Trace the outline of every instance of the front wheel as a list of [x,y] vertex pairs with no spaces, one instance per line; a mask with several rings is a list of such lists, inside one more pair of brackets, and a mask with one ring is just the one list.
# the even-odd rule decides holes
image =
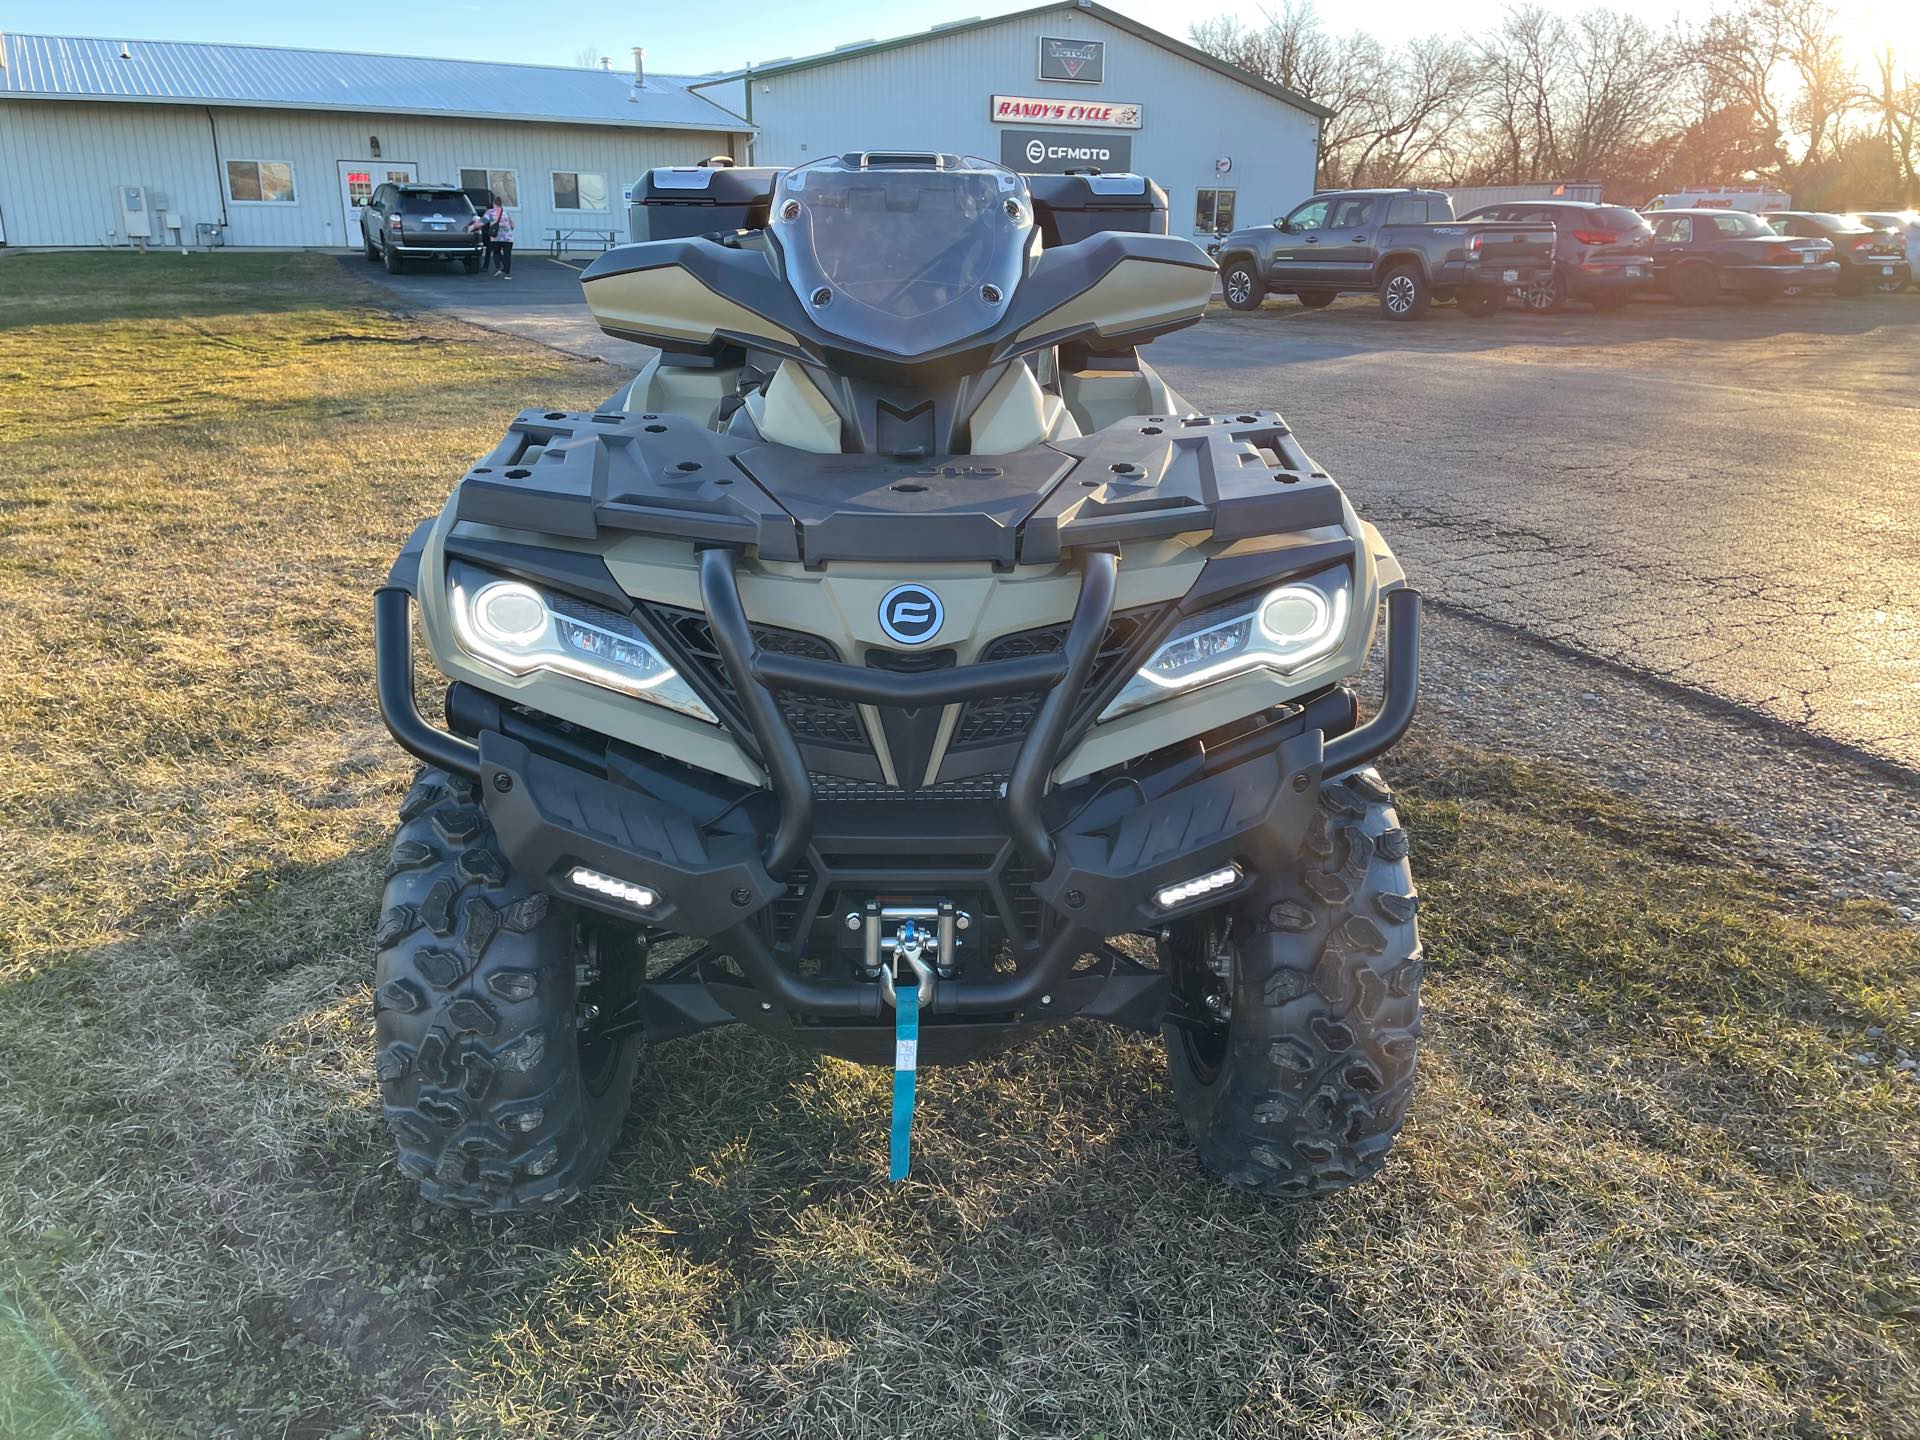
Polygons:
[[434,1203],[500,1214],[547,1208],[573,1198],[600,1170],[626,1113],[639,1055],[638,1036],[596,1033],[596,1023],[614,1015],[637,981],[644,957],[515,874],[501,853],[475,784],[440,771],[425,770],[404,799],[382,900],[374,1000],[377,1069],[385,1117],[397,1144],[399,1166]]
[[1239,311],[1250,311],[1259,308],[1265,297],[1265,287],[1250,260],[1236,260],[1231,262],[1222,273],[1223,296],[1229,308]]
[[1390,271],[1383,282],[1381,290],[1381,308],[1388,318],[1395,320],[1411,320],[1421,318],[1426,312],[1431,300],[1431,294],[1425,281],[1417,268],[1410,266],[1403,266]]
[[1385,1163],[1412,1094],[1419,1032],[1422,958],[1406,838],[1384,784],[1370,768],[1324,782],[1299,865],[1264,894],[1221,918],[1207,917],[1175,926],[1166,942],[1175,998],[1165,1035],[1173,1096],[1205,1166],[1230,1184],[1256,1193],[1308,1197],[1331,1193],[1369,1177]]

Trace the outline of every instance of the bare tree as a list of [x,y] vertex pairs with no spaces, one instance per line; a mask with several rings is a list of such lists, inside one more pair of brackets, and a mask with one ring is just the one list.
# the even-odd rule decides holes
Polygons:
[[1396,184],[1443,151],[1448,127],[1459,117],[1472,87],[1472,64],[1461,44],[1437,38],[1417,39],[1394,51],[1362,31],[1336,38],[1328,36],[1308,0],[1289,0],[1280,10],[1265,12],[1263,25],[1248,27],[1230,15],[1198,23],[1189,32],[1195,44],[1269,81],[1292,89],[1335,111],[1322,130],[1319,181],[1327,185]]
[[[1301,92],[1336,112],[1323,124],[1319,182],[1326,185],[1397,184],[1420,179],[1479,184],[1574,178],[1598,180],[1630,195],[1652,194],[1656,186],[1767,177],[1812,192],[1887,186],[1895,169],[1906,192],[1914,192],[1920,81],[1885,57],[1876,88],[1861,88],[1846,59],[1830,0],[1731,0],[1701,25],[1656,32],[1634,16],[1601,7],[1569,15],[1518,0],[1493,29],[1468,41],[1432,36],[1389,45],[1362,31],[1329,35],[1310,0],[1286,0],[1253,26],[1226,15],[1196,24],[1190,32],[1195,44],[1272,81]],[[1895,160],[1864,180],[1862,144],[1876,157],[1891,152]]]
[[576,52],[575,63],[582,68],[593,69],[601,69],[606,58],[598,45],[588,45]]
[[1883,137],[1894,165],[1901,188],[1900,200],[1908,206],[1920,201],[1920,79],[1902,69],[1896,79],[1896,58],[1892,47],[1886,47],[1875,56],[1878,86],[1872,98],[1879,117]]

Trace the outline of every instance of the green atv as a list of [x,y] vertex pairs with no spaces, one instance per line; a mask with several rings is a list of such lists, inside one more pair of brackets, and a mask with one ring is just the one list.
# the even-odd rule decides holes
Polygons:
[[[1205,1165],[1233,1184],[1267,1194],[1320,1195],[1381,1166],[1409,1102],[1420,1023],[1421,956],[1405,835],[1372,761],[1403,735],[1415,709],[1420,603],[1388,549],[1271,409],[1197,415],[1138,356],[1139,345],[1201,319],[1216,275],[1202,250],[1166,233],[1165,193],[1136,175],[1029,176],[954,155],[866,152],[782,170],[711,167],[651,172],[637,198],[651,238],[610,252],[583,272],[586,299],[606,332],[660,349],[634,382],[593,412],[525,411],[408,542],[376,600],[380,709],[396,740],[426,765],[404,802],[384,892],[375,998],[379,1080],[401,1167],[433,1201],[499,1213],[562,1204],[590,1183],[616,1140],[644,1044],[740,1023],[812,1049],[897,1068],[893,1173],[901,1174],[917,1064],[962,1060],[1074,1017],[1164,1033],[1175,1097]],[[443,730],[417,710],[411,649],[414,607],[433,662],[448,679]],[[1364,724],[1350,684],[1385,628],[1385,696]]]

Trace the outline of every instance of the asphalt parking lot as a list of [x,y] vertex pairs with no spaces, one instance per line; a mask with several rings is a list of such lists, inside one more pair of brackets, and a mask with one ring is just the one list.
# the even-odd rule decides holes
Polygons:
[[[1190,401],[1204,410],[1272,404],[1389,537],[1418,585],[1443,605],[1710,695],[1908,768],[1920,765],[1920,293],[1684,308],[1653,299],[1607,316],[1577,306],[1545,318],[1515,310],[1479,322],[1439,306],[1421,323],[1390,323],[1360,297],[1314,313],[1279,298],[1252,315],[1218,310],[1199,326],[1156,343],[1149,357]],[[528,255],[509,282],[435,271],[382,279],[408,301],[629,367],[649,352],[599,335],[579,300],[576,268]]]
[[1910,765],[1920,763],[1920,293],[1685,308],[1654,299],[1609,316],[1576,307],[1557,317],[1511,311],[1481,322],[1439,307],[1422,323],[1394,324],[1357,297],[1316,313],[1279,300],[1250,315],[1221,314],[1158,345],[1152,358],[1189,400],[1203,409],[1272,402],[1393,543],[1419,585],[1447,605],[1739,703],[1811,731]]

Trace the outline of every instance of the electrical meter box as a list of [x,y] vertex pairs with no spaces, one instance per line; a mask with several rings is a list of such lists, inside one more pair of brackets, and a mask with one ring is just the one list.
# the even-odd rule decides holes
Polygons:
[[121,219],[120,232],[128,239],[151,239],[154,234],[153,212],[150,207],[148,194],[144,186],[117,186]]

